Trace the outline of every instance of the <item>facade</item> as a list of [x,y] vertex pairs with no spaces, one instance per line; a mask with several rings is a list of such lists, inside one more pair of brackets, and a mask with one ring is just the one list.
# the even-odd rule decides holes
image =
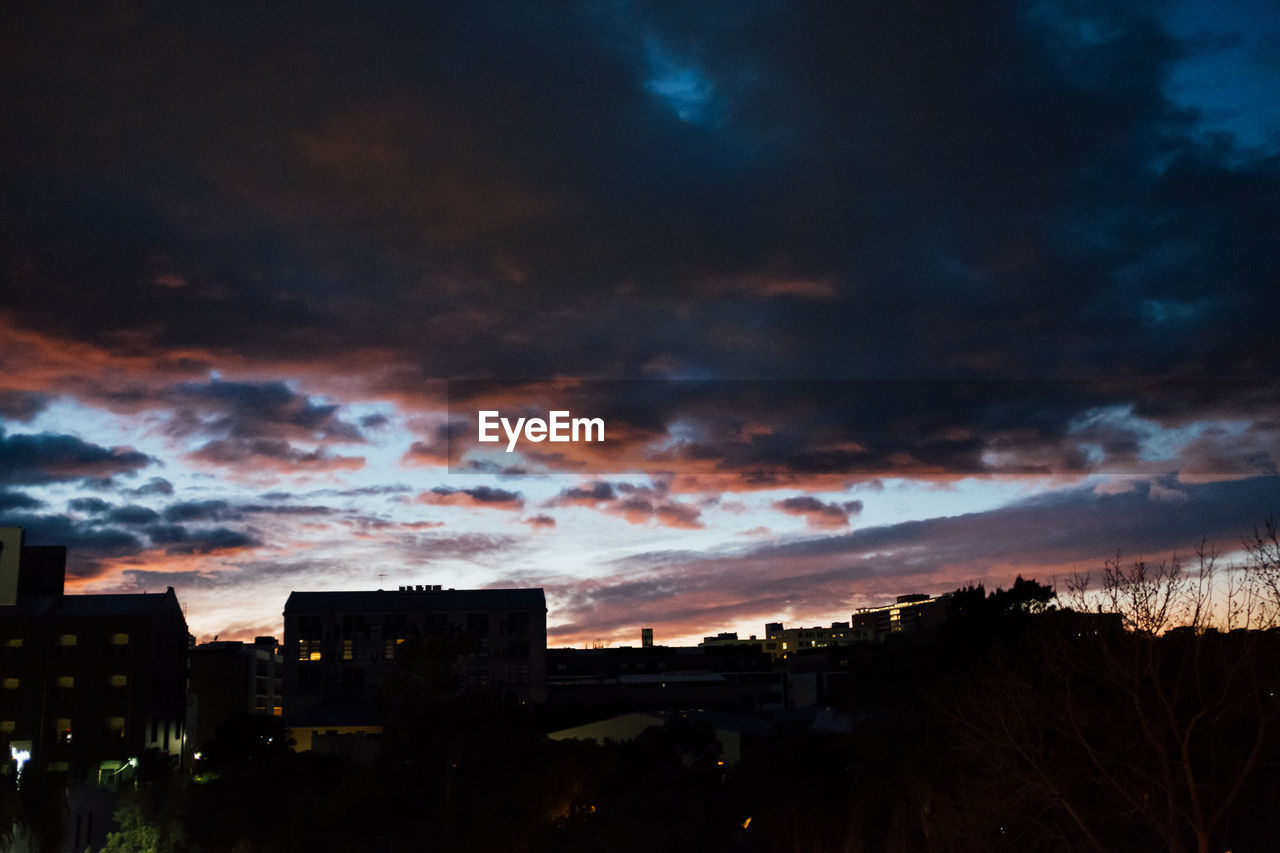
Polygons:
[[186,737],[187,625],[172,586],[164,594],[67,595],[63,592],[65,548],[22,548],[19,528],[4,528],[0,530],[0,553],[18,560],[1,559],[0,598],[0,752],[27,752],[33,765],[67,773],[69,783],[110,783],[149,749],[180,757]]
[[191,736],[189,746],[196,750],[212,737],[220,725],[238,715],[247,714],[281,716],[283,712],[283,690],[284,668],[279,645],[274,637],[257,637],[252,644],[230,641],[215,641],[194,646],[190,651]]
[[866,642],[871,638],[865,630],[853,627],[849,622],[834,622],[829,626],[787,628],[781,623],[770,623],[766,625],[766,640],[764,648],[773,658],[787,658],[799,651],[847,645],[859,642]]
[[284,673],[285,717],[299,749],[309,748],[317,737],[377,735],[381,721],[376,709],[376,689],[404,653],[407,643],[446,640],[456,652],[455,670],[460,689],[494,690],[524,701],[541,702],[546,700],[546,602],[542,589],[443,590],[438,586],[401,587],[398,591],[292,592],[285,605]]
[[931,597],[921,594],[898,595],[894,604],[878,607],[859,609],[852,614],[852,628],[868,634],[871,641],[881,642],[889,636],[903,634],[927,634],[933,632],[945,619],[948,596]]

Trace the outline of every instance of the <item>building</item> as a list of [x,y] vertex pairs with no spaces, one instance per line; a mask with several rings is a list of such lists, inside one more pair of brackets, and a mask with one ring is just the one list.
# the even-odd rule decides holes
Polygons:
[[766,639],[763,649],[775,658],[787,658],[797,652],[869,641],[870,637],[867,631],[852,626],[847,622],[834,622],[829,626],[787,628],[781,623],[767,623],[766,628]]
[[109,783],[136,764],[139,756],[153,749],[178,758],[188,733],[185,729],[188,631],[182,610],[172,587],[162,594],[66,595],[64,591],[66,552],[62,547],[23,548],[20,528],[0,528],[0,679],[0,749],[5,754],[26,753],[33,765],[67,773],[69,783]]
[[299,750],[311,748],[366,754],[370,749],[351,747],[350,739],[375,739],[381,730],[381,718],[376,709],[376,689],[404,651],[407,643],[445,639],[456,652],[455,670],[460,689],[492,690],[524,701],[541,702],[546,700],[546,604],[543,589],[442,590],[439,586],[415,586],[392,591],[292,592],[285,605],[284,672],[285,718]]
[[680,708],[696,707],[736,712],[769,710],[783,706],[784,676],[773,667],[771,658],[750,643],[691,647],[629,647],[585,649],[554,649],[547,651],[550,703],[556,711]]
[[894,604],[876,607],[858,609],[852,615],[852,628],[867,635],[871,641],[882,642],[889,636],[903,634],[926,635],[932,633],[945,619],[948,596],[931,597],[921,594],[898,595]]
[[281,716],[283,712],[283,691],[284,667],[279,645],[274,637],[257,637],[252,644],[233,641],[215,641],[198,645],[189,650],[191,709],[189,746],[196,750],[209,740],[224,722],[243,714]]

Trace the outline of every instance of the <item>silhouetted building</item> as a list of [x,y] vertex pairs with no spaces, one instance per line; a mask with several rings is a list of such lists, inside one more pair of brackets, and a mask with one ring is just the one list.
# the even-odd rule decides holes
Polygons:
[[857,642],[867,642],[870,638],[869,633],[861,629],[856,629],[846,622],[834,622],[829,626],[785,628],[783,623],[770,623],[766,625],[767,639],[762,648],[775,658],[786,658],[800,651],[835,646],[847,645]]
[[185,737],[187,624],[172,586],[161,594],[64,595],[65,547],[23,548],[21,529],[0,527],[0,615],[0,749],[8,756],[11,748],[29,753],[32,764],[67,773],[70,782],[111,782],[147,750],[159,750],[174,756],[181,755]]
[[946,605],[948,596],[931,597],[921,594],[898,595],[894,604],[884,606],[858,609],[852,615],[852,628],[865,635],[872,641],[881,642],[889,636],[903,634],[931,634],[946,618]]
[[578,649],[567,648],[547,650],[549,701],[558,708],[603,708],[611,710],[699,707],[731,711],[755,711],[783,707],[783,674],[773,668],[771,658],[749,643],[723,646]]
[[198,645],[190,649],[190,687],[192,714],[189,724],[192,734],[188,744],[196,750],[213,736],[220,725],[238,715],[249,714],[281,716],[283,712],[283,694],[284,666],[278,643],[274,637],[257,637],[252,644],[234,641],[215,641]]
[[700,648],[745,646],[758,649],[775,657],[779,643],[775,640],[763,639],[758,639],[755,634],[746,639],[740,638],[736,632],[721,632],[713,636],[706,636],[699,644]]
[[337,737],[371,738],[381,732],[381,719],[376,709],[376,688],[410,642],[440,640],[456,650],[458,683],[462,689],[492,690],[536,703],[546,700],[546,603],[542,589],[443,590],[438,586],[418,586],[393,591],[291,592],[285,606],[284,672],[285,716],[298,749],[317,748],[316,738],[328,739],[324,747],[339,751],[331,741]]

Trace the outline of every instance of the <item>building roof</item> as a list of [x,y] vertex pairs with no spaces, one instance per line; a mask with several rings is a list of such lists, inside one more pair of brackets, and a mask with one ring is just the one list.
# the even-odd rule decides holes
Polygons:
[[418,612],[546,609],[544,590],[540,588],[512,588],[507,589],[368,591],[291,592],[285,604],[284,612],[333,613],[358,612]]
[[60,615],[83,616],[106,615],[151,615],[167,605],[170,600],[176,602],[176,598],[171,587],[166,593],[150,593],[70,595],[63,596],[54,612]]
[[64,616],[73,617],[117,616],[152,616],[169,607],[181,609],[171,586],[165,593],[90,594],[82,595],[36,595],[19,598],[18,603],[0,609],[0,613],[11,611],[24,614],[28,617],[53,618]]

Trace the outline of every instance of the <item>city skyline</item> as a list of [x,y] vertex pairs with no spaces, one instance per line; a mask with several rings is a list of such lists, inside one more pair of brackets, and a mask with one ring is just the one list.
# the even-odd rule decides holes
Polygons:
[[[636,642],[642,626],[670,645],[725,631],[756,634],[764,623],[828,624],[897,596],[1094,570],[1116,554],[1160,560],[1207,540],[1228,558],[1252,528],[1280,512],[1280,352],[1274,322],[1280,227],[1280,16],[1269,4],[1244,1],[1080,10],[1068,4],[655,5],[201,8],[70,11],[16,5],[0,13],[0,184],[0,525],[24,527],[29,544],[68,546],[68,593],[177,590],[197,639],[277,635],[288,592],[439,586],[545,588],[549,645]],[[479,410],[544,414],[561,405],[604,422],[604,442],[481,448],[470,420]]]

